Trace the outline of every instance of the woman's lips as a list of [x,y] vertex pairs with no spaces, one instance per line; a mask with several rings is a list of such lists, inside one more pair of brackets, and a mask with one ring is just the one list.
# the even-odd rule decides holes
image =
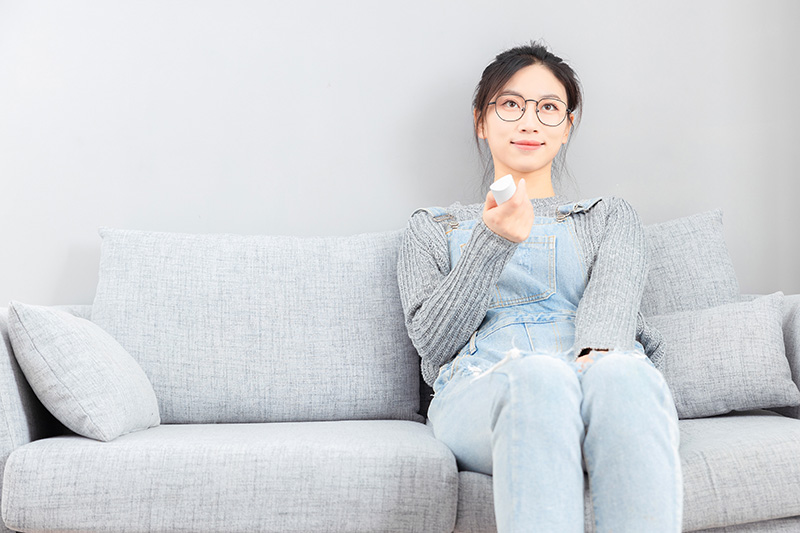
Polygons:
[[513,144],[520,149],[526,151],[531,151],[539,149],[544,144],[533,141],[518,141],[516,142],[512,141],[512,145]]

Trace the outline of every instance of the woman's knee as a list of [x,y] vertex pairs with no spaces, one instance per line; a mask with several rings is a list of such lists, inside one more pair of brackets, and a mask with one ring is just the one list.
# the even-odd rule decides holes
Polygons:
[[[611,428],[618,437],[627,438],[625,430],[640,432],[645,428],[668,427],[669,436],[673,446],[677,447],[679,440],[678,417],[671,392],[661,372],[642,358],[633,356],[628,352],[610,352],[592,364],[583,377],[582,384],[584,399],[582,406],[582,415],[586,421]],[[625,413],[625,417],[620,417],[619,413]],[[615,425],[623,421],[621,426]]]
[[[584,389],[593,385],[597,385],[610,391],[618,391],[620,395],[641,399],[643,394],[650,392],[657,393],[663,393],[667,386],[663,376],[655,367],[647,362],[646,355],[636,352],[622,352],[610,351],[599,356],[584,373],[583,380]],[[603,387],[609,383],[613,383],[615,387]]]
[[544,399],[557,399],[580,391],[580,383],[575,373],[568,363],[556,358],[538,355],[530,355],[510,361],[494,371],[503,375],[507,378],[509,392],[537,398],[540,402]]

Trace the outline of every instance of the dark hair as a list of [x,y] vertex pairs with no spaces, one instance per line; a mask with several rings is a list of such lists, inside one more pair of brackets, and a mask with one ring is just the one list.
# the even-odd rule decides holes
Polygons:
[[[569,112],[578,115],[578,110],[582,109],[583,98],[580,82],[574,70],[560,58],[549,51],[546,45],[532,40],[529,45],[524,45],[512,48],[497,55],[494,61],[486,67],[476,88],[473,100],[473,109],[477,111],[473,134],[479,153],[483,155],[482,146],[477,134],[477,125],[484,123],[489,103],[515,73],[525,67],[537,64],[545,66],[559,81],[566,89]],[[486,164],[484,180],[486,188],[494,180],[492,160],[490,156]],[[565,166],[566,146],[560,150],[554,165],[557,175]],[[573,128],[577,125],[573,121]]]

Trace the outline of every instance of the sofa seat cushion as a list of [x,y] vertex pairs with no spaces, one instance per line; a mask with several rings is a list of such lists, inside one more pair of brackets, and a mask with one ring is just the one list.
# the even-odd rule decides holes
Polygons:
[[[496,520],[494,514],[492,476],[477,472],[459,471],[459,489],[457,518],[454,533],[485,533],[497,531]],[[594,518],[587,474],[584,471],[584,527],[586,532],[594,531]]]
[[797,533],[800,529],[800,515],[794,517],[755,522],[733,526],[696,530],[692,533]]
[[[797,488],[800,483],[800,421],[765,410],[752,410],[725,414],[717,417],[680,420],[680,448],[684,485],[684,504],[683,531],[693,531],[765,521],[786,522],[779,519],[800,516],[800,501]],[[483,532],[496,531],[493,501],[492,477],[479,473],[461,471],[456,532]],[[586,532],[595,532],[588,477],[585,473],[584,507]]]
[[107,444],[77,436],[62,436],[35,441],[14,451],[6,464],[1,513],[8,528],[30,531],[124,531],[291,532],[332,530],[354,532],[397,531],[452,532],[455,521],[459,477],[454,456],[426,425],[408,421],[378,420],[199,425],[165,425],[122,436]]
[[690,531],[800,515],[800,499],[797,494],[800,480],[800,420],[785,417],[767,410],[738,411],[711,418],[679,420],[681,435],[680,450],[682,461],[685,491],[684,530]]

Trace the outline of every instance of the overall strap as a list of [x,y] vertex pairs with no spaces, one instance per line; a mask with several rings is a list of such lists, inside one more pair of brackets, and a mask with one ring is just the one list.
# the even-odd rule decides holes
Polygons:
[[562,205],[558,207],[557,221],[560,222],[567,218],[570,215],[587,211],[593,207],[598,201],[602,200],[602,196],[593,198],[581,200],[574,203]]
[[436,206],[431,206],[433,207],[420,208],[414,211],[412,215],[420,211],[425,211],[429,213],[433,218],[437,222],[445,222],[450,225],[451,228],[455,228],[458,227],[458,221],[450,214],[449,214],[445,208]]

